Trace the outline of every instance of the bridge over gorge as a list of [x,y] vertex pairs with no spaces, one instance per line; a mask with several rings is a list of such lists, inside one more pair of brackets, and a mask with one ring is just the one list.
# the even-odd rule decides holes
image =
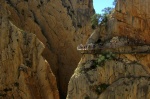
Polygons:
[[103,46],[99,44],[90,44],[84,45],[80,44],[77,48],[78,51],[82,54],[103,54],[101,53],[111,52],[115,54],[150,54],[150,45],[131,45],[121,46],[113,47]]

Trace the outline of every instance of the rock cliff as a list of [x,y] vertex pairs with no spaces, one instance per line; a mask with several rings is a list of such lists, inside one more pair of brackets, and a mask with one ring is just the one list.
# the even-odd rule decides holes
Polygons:
[[9,20],[10,13],[7,8],[7,10],[6,11],[7,5],[2,1],[0,1],[0,98],[3,99],[59,99],[59,94],[55,77],[52,72],[50,66],[46,60],[41,55],[44,49],[44,46],[42,42],[37,38],[35,34],[28,32],[22,30],[18,28],[10,21]]
[[111,16],[115,18],[115,19],[110,20],[109,25],[110,28],[107,30],[113,30],[108,32],[109,33],[111,33],[115,35],[128,36],[138,40],[142,40],[148,43],[150,42],[149,37],[149,30],[150,22],[149,16],[150,18],[150,12],[149,14],[150,6],[149,8],[150,1],[148,0],[146,0],[143,2],[139,0],[118,0],[118,2],[115,9],[115,13]]
[[86,44],[92,43],[96,43],[98,39],[102,40],[100,46],[104,48],[104,49],[99,50],[99,54],[95,53],[87,53],[83,54],[81,59],[76,69],[69,82],[68,90],[67,99],[129,99],[150,99],[150,72],[149,59],[150,55],[149,34],[149,9],[150,1],[148,0],[143,1],[139,0],[118,0],[115,10],[109,17],[108,22],[102,25],[94,32],[92,34],[88,40]]
[[76,51],[76,46],[80,43],[85,43],[91,32],[92,31],[90,21],[90,16],[94,13],[93,4],[92,0],[6,0],[7,2],[7,7],[11,14],[10,17],[11,22],[21,29],[34,34],[39,38],[42,43],[46,46],[42,54],[45,59],[47,60],[50,65],[52,70],[57,78],[59,90],[60,90],[61,96],[65,96],[67,91],[67,85],[71,76],[73,73],[74,69],[75,69],[80,58],[80,54]]

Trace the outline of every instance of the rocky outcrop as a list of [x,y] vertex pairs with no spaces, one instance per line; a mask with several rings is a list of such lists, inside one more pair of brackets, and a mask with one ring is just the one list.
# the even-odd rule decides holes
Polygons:
[[70,78],[73,73],[74,69],[75,69],[80,58],[80,54],[76,51],[76,48],[77,44],[81,43],[85,43],[91,32],[92,31],[90,21],[90,17],[94,12],[93,7],[92,0],[6,0],[8,8],[11,13],[10,20],[18,27],[24,30],[35,34],[43,43],[46,47],[43,52],[43,55],[51,66],[52,70],[56,76],[60,90],[61,93],[65,96],[65,95],[67,91],[67,85]]
[[73,22],[72,22],[74,27],[76,28],[79,27],[77,28],[82,28],[84,26],[89,22],[90,22],[90,17],[88,17],[92,15],[90,14],[93,14],[94,11],[93,6],[93,1],[91,0],[92,1],[87,0],[81,1],[83,0],[75,0],[77,1],[69,0],[62,0],[62,2],[63,6],[67,8],[68,14],[68,16],[69,14],[71,18]]
[[149,25],[150,25],[149,21],[150,13],[149,14],[150,6],[149,8],[150,1],[148,0],[146,0],[143,2],[139,0],[118,0],[118,2],[115,8],[115,13],[111,16],[115,18],[116,19],[111,19],[109,25],[110,28],[107,30],[113,30],[108,32],[115,35],[124,36],[126,36],[131,37],[135,39],[136,37],[136,39],[141,41],[142,40],[146,42],[146,43],[150,43],[149,37]]
[[109,87],[107,88],[105,92],[102,93],[98,99],[121,99],[119,98],[124,99],[128,98],[133,99],[149,99],[150,95],[149,90],[150,92],[150,84],[149,86],[150,82],[149,83],[150,79],[149,77],[141,77],[139,78],[123,78],[117,81]]
[[[96,43],[99,39],[103,40],[99,43],[104,43],[101,45],[103,49],[99,50],[99,54],[93,53],[94,54],[87,53],[83,55],[76,69],[69,82],[67,99],[128,99],[126,98],[135,99],[150,99],[150,75],[149,56],[150,58],[149,51],[150,51],[149,46],[149,41],[150,43],[149,36],[149,9],[148,5],[150,4],[150,1],[146,0],[145,1],[135,0],[118,0],[115,10],[109,17],[108,22],[102,25],[94,32],[92,34],[88,40],[86,44],[92,43]],[[118,53],[114,55],[113,56],[113,52]]]
[[44,46],[42,42],[37,38],[35,34],[28,32],[22,30],[18,28],[10,21],[8,19],[10,13],[4,8],[8,8],[7,7],[3,1],[0,1],[0,98],[3,99],[13,99],[11,98],[18,99],[59,99],[59,94],[58,92],[56,80],[47,61],[41,55],[44,49]]
[[[117,99],[122,98],[133,97],[130,99],[140,99],[143,97],[149,97],[149,89],[145,89],[147,90],[141,92],[141,90],[146,90],[143,88],[149,88],[150,86],[149,87],[150,80],[149,82],[150,72],[144,68],[148,66],[141,63],[140,63],[139,59],[141,59],[141,56],[137,54],[138,55],[131,55],[127,53],[125,54],[116,54],[115,58],[110,58],[112,54],[106,53],[98,55],[84,55],[78,65],[78,66],[69,83],[68,94],[67,99],[85,99],[83,98],[92,99],[110,99],[110,97],[113,99]],[[107,41],[103,46],[108,46],[110,42]],[[96,60],[102,62],[99,64],[95,64]],[[121,47],[119,50],[119,47],[116,51],[122,51]],[[119,42],[125,43],[125,38],[124,40]],[[147,55],[146,55],[142,57],[147,57]],[[134,94],[130,93],[134,91]],[[142,98],[145,99],[149,99],[147,98]],[[115,51],[115,49],[111,50]],[[132,56],[132,59],[131,57],[127,56]],[[125,49],[127,49],[126,46]],[[108,49],[104,50],[107,51],[107,50]],[[112,38],[111,41],[113,40]]]

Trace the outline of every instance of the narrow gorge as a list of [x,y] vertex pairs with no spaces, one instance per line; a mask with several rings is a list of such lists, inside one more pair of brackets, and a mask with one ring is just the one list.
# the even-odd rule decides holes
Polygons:
[[[79,51],[83,54],[81,59],[76,69],[69,82],[68,89],[67,99],[150,99],[150,67],[149,63],[150,55],[150,41],[149,28],[150,22],[149,18],[150,16],[149,12],[150,6],[149,7],[150,1],[148,0],[143,1],[139,0],[118,0],[115,8],[112,13],[108,17],[108,21],[98,27],[91,35],[87,41],[87,45],[79,46]],[[101,39],[98,46],[97,40]],[[92,46],[92,51],[90,50]]]
[[[149,30],[150,21],[149,16],[150,4],[150,0],[117,0],[117,4],[111,13],[107,17],[107,21],[98,25],[96,29],[92,27],[91,16],[95,14],[95,11],[93,7],[93,0],[0,0],[0,99],[150,99],[150,93],[150,39]],[[77,46],[80,47],[78,50]]]

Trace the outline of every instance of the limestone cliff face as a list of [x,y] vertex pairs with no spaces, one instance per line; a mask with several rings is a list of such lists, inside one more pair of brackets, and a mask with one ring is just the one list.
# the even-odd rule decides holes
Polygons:
[[74,69],[75,69],[80,58],[80,54],[76,51],[76,48],[77,44],[86,42],[86,40],[90,34],[91,32],[90,16],[94,13],[93,7],[92,0],[6,0],[8,8],[11,13],[10,20],[18,27],[24,30],[35,34],[43,43],[46,47],[43,52],[43,55],[49,63],[52,69],[52,70],[56,76],[60,90],[60,91],[63,95],[66,94],[67,90],[67,85],[70,78],[73,73]]
[[[143,1],[139,0],[118,0],[114,13],[110,15],[108,22],[95,31],[90,37],[86,43],[95,43],[97,40],[102,38],[103,47],[112,48],[114,49],[105,49],[104,52],[115,52],[120,54],[116,54],[114,58],[110,58],[111,55],[107,53],[102,53],[98,55],[94,54],[87,54],[83,55],[76,69],[69,82],[68,90],[67,99],[129,99],[150,99],[150,67],[149,63],[150,59],[149,50],[150,49],[149,42],[150,42],[149,37],[149,9],[150,1],[148,0]],[[144,51],[144,54],[132,53],[137,51]],[[101,64],[96,64],[97,61],[101,62]],[[120,52],[125,52],[125,54],[121,54]]]
[[6,4],[1,1],[0,2],[0,98],[3,99],[13,99],[11,98],[18,99],[59,99],[59,94],[58,92],[56,80],[47,61],[41,55],[44,49],[44,46],[42,42],[37,38],[35,34],[28,32],[22,30],[16,27],[12,22],[8,20],[8,17],[10,13],[6,10],[4,6]]
[[116,18],[109,21],[112,21],[109,23],[111,28],[109,29],[114,31],[108,31],[113,34],[118,35],[130,36],[128,37],[136,38],[138,40],[142,40],[146,42],[146,43],[150,43],[149,34],[150,18],[149,20],[150,15],[149,11],[150,9],[150,5],[149,7],[150,2],[149,0],[145,0],[144,2],[140,0],[118,0],[118,2],[115,9],[115,12],[112,17]]
[[[107,58],[110,57],[110,54],[105,54],[94,55],[90,55],[86,54],[88,55],[83,55],[81,60],[78,65],[78,66],[73,75],[69,83],[67,99],[118,99],[124,99],[128,98],[133,99],[149,99],[150,97],[150,80],[149,82],[150,76],[149,67],[141,62],[142,59],[150,55],[141,55],[135,54],[137,55],[127,54],[116,54],[115,58],[109,59]],[[116,49],[112,50],[108,50],[113,52],[113,51],[117,52],[122,51],[126,51],[128,48],[125,47],[123,48]],[[104,61],[101,62],[101,64],[95,64],[95,60],[98,58],[99,59],[104,56]],[[113,45],[108,42],[104,44],[104,46]],[[133,47],[129,47],[130,52],[131,50],[132,52]],[[119,42],[125,43],[125,40]],[[141,46],[142,49],[145,46]],[[100,55],[101,57],[98,56]]]

